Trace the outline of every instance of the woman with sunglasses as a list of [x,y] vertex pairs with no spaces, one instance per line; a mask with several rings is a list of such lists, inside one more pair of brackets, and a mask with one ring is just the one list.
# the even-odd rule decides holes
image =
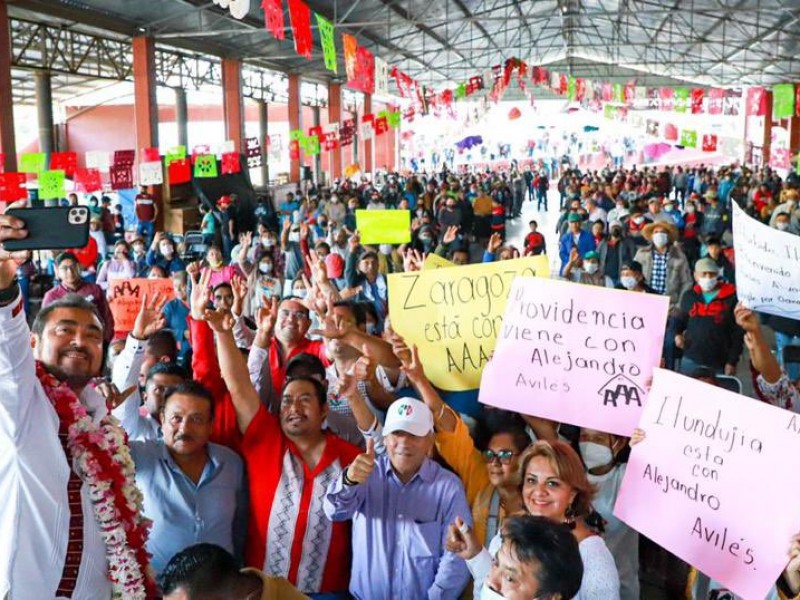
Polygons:
[[[520,458],[520,470],[522,474],[521,493],[526,511],[531,515],[544,517],[552,521],[568,525],[577,541],[584,568],[584,572],[580,590],[576,598],[580,600],[598,599],[609,600],[620,600],[619,578],[614,559],[601,537],[585,522],[592,510],[592,500],[595,494],[595,486],[588,481],[581,458],[568,443],[557,440],[535,442]],[[500,535],[496,535],[489,544],[488,550],[481,546],[473,531],[458,519],[451,525],[446,548],[465,559],[475,581],[475,590],[491,598],[491,593],[482,589],[502,540]]]
[[485,450],[481,452],[476,448],[467,426],[455,411],[445,404],[425,375],[416,348],[409,349],[398,335],[394,334],[391,339],[396,356],[400,359],[407,376],[433,414],[436,437],[436,447],[439,454],[462,480],[472,512],[476,536],[481,544],[488,544],[500,530],[505,518],[516,513],[525,513],[519,486],[518,459],[530,442],[523,426],[508,412],[504,418],[496,419]]

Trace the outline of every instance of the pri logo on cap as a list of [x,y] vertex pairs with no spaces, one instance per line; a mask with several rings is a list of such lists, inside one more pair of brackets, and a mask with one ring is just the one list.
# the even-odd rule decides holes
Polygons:
[[401,416],[410,416],[413,412],[413,407],[409,404],[404,403],[398,406],[398,414]]

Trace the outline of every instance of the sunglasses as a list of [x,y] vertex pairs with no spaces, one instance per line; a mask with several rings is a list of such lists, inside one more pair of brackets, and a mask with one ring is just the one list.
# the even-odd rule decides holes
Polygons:
[[519,454],[509,450],[502,450],[495,452],[491,450],[485,450],[482,454],[486,463],[490,464],[498,460],[501,464],[508,465],[516,454]]

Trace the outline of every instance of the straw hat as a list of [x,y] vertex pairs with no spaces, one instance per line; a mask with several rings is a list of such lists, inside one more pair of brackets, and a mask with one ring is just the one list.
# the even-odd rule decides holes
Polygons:
[[673,223],[665,221],[656,221],[645,226],[642,231],[642,236],[648,241],[652,241],[653,230],[658,227],[664,229],[667,233],[671,244],[678,240],[679,234],[677,227]]

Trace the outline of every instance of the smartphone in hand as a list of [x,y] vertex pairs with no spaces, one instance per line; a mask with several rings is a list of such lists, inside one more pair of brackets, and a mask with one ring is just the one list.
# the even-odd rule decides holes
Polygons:
[[5,241],[2,246],[8,251],[81,248],[87,245],[89,236],[89,208],[84,206],[71,206],[67,207],[33,208],[8,209],[6,213],[22,220],[28,233],[27,237],[23,239]]

